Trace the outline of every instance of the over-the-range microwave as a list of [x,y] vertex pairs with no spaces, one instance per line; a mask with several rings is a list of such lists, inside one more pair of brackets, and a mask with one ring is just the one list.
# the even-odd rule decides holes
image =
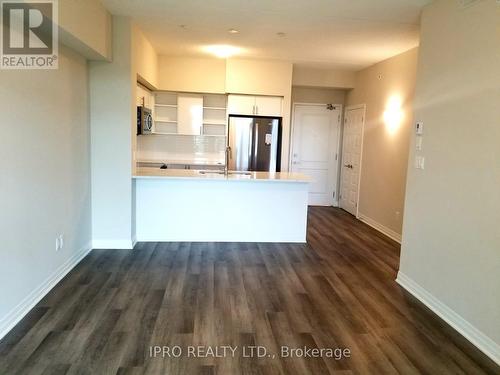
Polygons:
[[153,126],[153,122],[152,113],[151,109],[147,108],[143,106],[137,106],[137,134],[151,134],[152,132]]

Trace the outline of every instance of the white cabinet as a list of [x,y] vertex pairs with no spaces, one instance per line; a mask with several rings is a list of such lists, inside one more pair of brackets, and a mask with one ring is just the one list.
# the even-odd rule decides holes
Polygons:
[[265,96],[236,95],[229,95],[228,100],[228,114],[250,115],[269,116],[275,116],[279,117],[283,114],[282,107],[283,97]]
[[202,135],[203,117],[203,95],[189,95],[183,94],[178,96],[177,112],[177,133],[184,135]]
[[255,96],[256,100],[255,104],[256,108],[256,115],[263,116],[278,116],[278,117],[282,116],[283,111],[282,110],[282,103],[283,99],[282,97],[264,96]]
[[141,85],[137,84],[136,93],[136,104],[137,106],[141,106],[143,105],[147,108],[152,108],[154,100],[153,98],[153,94],[147,89]]
[[246,115],[250,115],[254,114],[255,108],[255,97],[248,95],[229,95],[228,100],[228,114]]

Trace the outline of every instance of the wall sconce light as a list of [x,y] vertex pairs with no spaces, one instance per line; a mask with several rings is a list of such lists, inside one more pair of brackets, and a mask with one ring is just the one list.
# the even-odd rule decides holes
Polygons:
[[384,112],[383,117],[387,131],[392,135],[396,133],[401,124],[404,117],[404,113],[402,109],[402,102],[401,98],[397,96],[393,96],[388,100],[386,108]]

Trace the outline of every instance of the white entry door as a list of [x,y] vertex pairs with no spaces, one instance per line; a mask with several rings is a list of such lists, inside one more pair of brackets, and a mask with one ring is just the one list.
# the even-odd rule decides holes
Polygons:
[[309,176],[312,180],[309,192],[309,205],[330,206],[337,204],[338,154],[341,111],[341,106],[337,105],[328,110],[327,105],[319,105],[297,104],[294,108],[294,115],[292,151],[292,172],[299,172]]
[[363,128],[365,112],[365,107],[358,107],[346,108],[344,121],[343,144],[341,170],[341,183],[340,206],[343,209],[356,216],[357,216],[359,182],[360,178],[361,158],[362,146]]

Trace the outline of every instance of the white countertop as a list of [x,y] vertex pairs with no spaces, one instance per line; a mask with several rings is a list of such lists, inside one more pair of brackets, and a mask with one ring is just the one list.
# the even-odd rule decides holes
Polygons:
[[163,169],[146,167],[137,168],[136,174],[132,177],[135,179],[186,179],[193,180],[246,181],[264,181],[279,182],[308,183],[310,182],[310,178],[304,174],[285,172],[231,172],[231,170],[227,176],[216,171],[204,171],[196,170],[174,169]]
[[139,159],[136,161],[137,163],[152,164],[157,164],[190,165],[197,165],[218,166],[224,166],[224,160],[217,159],[199,158],[185,159],[177,158],[167,159]]

